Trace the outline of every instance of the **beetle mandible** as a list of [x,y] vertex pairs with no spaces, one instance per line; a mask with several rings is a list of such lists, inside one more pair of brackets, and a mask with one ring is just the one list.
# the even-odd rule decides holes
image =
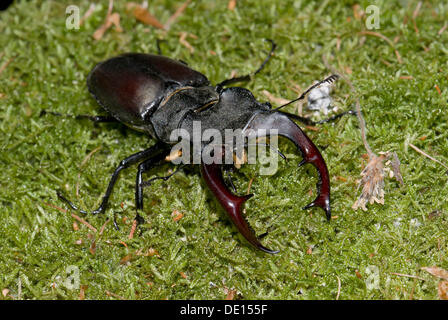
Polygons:
[[[333,82],[338,76],[333,75],[313,85],[298,98],[275,109],[268,103],[259,103],[248,89],[240,87],[225,87],[230,84],[250,80],[251,75],[229,79],[212,86],[206,76],[190,68],[184,63],[159,55],[136,53],[126,53],[101,62],[94,67],[87,77],[87,85],[90,92],[99,104],[109,113],[111,117],[89,117],[93,120],[99,122],[112,120],[121,122],[134,129],[144,131],[157,140],[156,144],[121,161],[113,173],[99,208],[93,211],[93,214],[102,213],[106,209],[110,195],[120,172],[131,165],[138,164],[135,192],[136,210],[143,210],[143,173],[164,162],[174,142],[169,138],[172,130],[183,129],[192,134],[193,121],[200,121],[203,130],[213,128],[222,131],[226,129],[240,129],[243,134],[250,129],[256,132],[266,132],[271,129],[276,129],[279,135],[291,140],[301,153],[303,159],[299,166],[309,162],[317,168],[319,178],[317,184],[318,194],[314,201],[303,208],[320,207],[325,211],[327,219],[331,219],[330,198],[330,181],[327,166],[319,150],[301,129],[291,119],[300,120],[310,124],[312,120],[278,110],[284,106],[301,99],[312,89],[324,83]],[[223,177],[223,165],[214,162],[210,163],[201,162],[200,171],[207,185],[236,227],[249,243],[267,253],[279,252],[263,246],[242,214],[243,203],[253,195],[238,196],[229,189]],[[259,72],[273,54],[276,44],[270,39],[272,46],[269,55],[260,67],[253,75]],[[88,213],[80,209],[58,192],[58,196],[74,209],[84,213]],[[202,148],[206,147],[207,143],[202,142]]]

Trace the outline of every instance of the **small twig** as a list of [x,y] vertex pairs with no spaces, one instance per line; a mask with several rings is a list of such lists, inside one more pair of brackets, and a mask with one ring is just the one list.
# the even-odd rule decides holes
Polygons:
[[441,165],[446,169],[448,170],[448,166],[443,163],[440,161],[434,158],[426,153],[425,152],[414,145],[410,143],[409,142],[409,146],[419,153],[423,155],[433,161],[440,164]]
[[169,17],[167,21],[164,25],[165,30],[169,30],[171,26],[177,19],[185,10],[188,6],[190,4],[191,0],[187,0],[179,7],[173,15]]
[[399,276],[401,277],[405,277],[417,279],[424,281],[425,281],[425,279],[421,277],[413,275],[410,275],[398,273],[391,273],[389,274]]
[[254,180],[254,178],[251,178],[248,185],[247,193],[245,194],[249,194],[250,192],[250,190]]
[[418,15],[422,5],[422,3],[423,2],[419,1],[413,13],[412,19],[413,21],[414,29],[417,35],[419,32],[418,28],[416,24],[416,19]]
[[401,56],[398,51],[395,47],[394,43],[388,38],[382,34],[377,32],[371,31],[363,31],[358,34],[363,35],[368,35],[378,37],[384,40],[394,49],[397,59],[400,64],[402,64],[402,61]]
[[131,229],[129,234],[128,239],[133,239],[133,238],[137,225],[138,222],[137,219],[134,219]]
[[2,74],[2,73],[15,58],[16,57],[13,57],[11,58],[4,63],[0,68],[0,74]]
[[439,37],[447,28],[448,26],[448,22],[445,22],[444,26],[438,31],[438,32]]
[[105,228],[110,221],[110,219],[107,219],[103,225],[100,229],[99,235],[100,237],[103,233],[105,229]]
[[[86,221],[80,217],[75,214],[71,213],[71,216],[75,219],[77,220],[81,223],[85,225],[90,229],[96,233],[97,231],[98,230]],[[64,209],[49,203],[43,202],[44,205],[54,208],[63,213],[67,213],[68,211]],[[108,222],[107,220],[105,224]]]
[[163,24],[154,16],[147,10],[147,8],[136,4],[132,2],[129,2],[127,6],[127,10],[132,10],[132,12],[135,18],[141,22],[147,25],[150,25],[156,28],[164,30],[163,29],[165,28]]
[[228,5],[229,6],[227,6],[229,10],[234,10],[236,6],[236,2],[238,1],[234,0],[229,0]]
[[187,47],[190,52],[190,53],[194,53],[194,51],[195,51],[193,47],[186,39],[188,36],[192,36],[189,33],[185,32],[180,32],[180,35],[179,42],[185,46],[186,47]]
[[96,4],[92,3],[89,8],[80,20],[79,25],[81,26],[86,20],[87,19],[92,15],[95,10],[95,5]]
[[269,101],[279,105],[281,105],[285,104],[289,102],[289,100],[287,99],[276,97],[269,92],[270,91],[264,90],[263,89],[263,93],[269,100]]
[[62,213],[67,213],[67,210],[57,206],[49,203],[43,202],[43,204],[49,207],[56,209]]
[[111,296],[117,298],[121,300],[125,300],[127,299],[123,297],[111,292],[106,290],[105,293],[106,291],[106,295]]
[[71,216],[75,219],[79,221],[79,222],[83,224],[96,233],[97,231],[98,230],[86,221],[80,217],[75,214],[71,213]]

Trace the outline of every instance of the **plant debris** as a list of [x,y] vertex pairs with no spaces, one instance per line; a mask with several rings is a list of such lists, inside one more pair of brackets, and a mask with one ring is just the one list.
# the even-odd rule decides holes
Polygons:
[[[433,161],[441,165],[446,169],[448,170],[448,167],[448,166],[443,163],[440,161],[434,158],[417,147],[411,143],[409,143],[409,146],[419,153],[423,155]],[[447,170],[447,175],[448,173],[448,171]]]
[[308,94],[308,100],[307,108],[310,110],[322,112],[325,116],[329,113],[332,101],[330,95],[332,84],[330,83],[323,83],[323,84],[311,90]]
[[165,29],[164,25],[155,17],[148,11],[146,7],[144,7],[132,2],[131,2],[127,4],[127,9],[132,11],[132,13],[137,20],[147,25],[149,25],[159,29]]
[[234,10],[236,6],[237,0],[229,0],[228,5],[229,6],[227,6],[229,10]]
[[390,163],[392,164],[392,176],[402,184],[403,180],[399,166],[400,166],[400,162],[395,152],[380,152],[378,156],[373,152],[366,138],[366,128],[365,121],[362,115],[360,101],[356,94],[356,89],[350,80],[344,75],[339,73],[332,67],[329,64],[324,55],[323,58],[323,63],[335,74],[339,74],[346,82],[349,86],[352,92],[356,97],[356,111],[361,131],[361,137],[369,159],[368,163],[361,173],[362,178],[358,186],[358,190],[362,185],[362,193],[352,206],[352,209],[356,210],[360,208],[364,211],[367,211],[366,203],[374,204],[375,203],[384,204],[384,166],[383,162],[393,156],[393,159]]
[[178,211],[179,210],[174,210],[172,213],[172,217],[173,221],[177,222],[178,221],[183,218],[184,214]]
[[448,300],[448,271],[438,267],[434,266],[432,267],[422,267],[421,269],[442,280],[438,282],[438,294],[440,299],[443,300]]
[[89,8],[80,20],[79,25],[81,26],[84,22],[85,21],[92,15],[95,10],[95,5],[93,2],[89,7]]
[[120,25],[120,15],[117,13],[112,13],[113,5],[113,0],[109,0],[109,5],[107,15],[106,14],[105,22],[94,32],[93,37],[96,40],[100,40],[103,36],[106,31],[113,25],[115,26],[115,31],[120,32],[124,31],[123,30]]
[[180,35],[179,42],[185,46],[191,52],[189,53],[194,53],[195,50],[194,49],[190,43],[185,39],[188,37],[190,37],[194,39],[197,39],[197,36],[194,35],[187,32],[180,32]]

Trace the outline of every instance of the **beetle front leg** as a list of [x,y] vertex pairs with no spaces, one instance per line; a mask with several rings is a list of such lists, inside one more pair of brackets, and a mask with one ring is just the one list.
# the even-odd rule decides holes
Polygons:
[[[136,208],[138,210],[143,210],[143,187],[149,183],[143,181],[143,173],[148,171],[164,163],[164,160],[169,153],[168,148],[167,151],[160,154],[152,158],[150,158],[139,164],[138,169],[136,180],[136,188],[135,192]],[[159,179],[168,179],[172,174],[165,177],[157,177],[150,180]]]

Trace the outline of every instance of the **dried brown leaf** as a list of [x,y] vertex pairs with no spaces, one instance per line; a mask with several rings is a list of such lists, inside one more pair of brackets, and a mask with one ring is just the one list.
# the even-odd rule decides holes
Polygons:
[[123,264],[127,264],[132,260],[133,254],[131,253],[125,256],[120,260],[120,264],[125,265]]
[[225,300],[234,300],[237,292],[236,290],[227,288],[228,287],[224,287],[224,290],[226,294],[226,296]]
[[143,23],[147,25],[150,25],[154,27],[159,29],[163,29],[165,28],[163,24],[146,9],[139,5],[135,5],[132,12],[136,19]]
[[96,241],[97,240],[93,241],[89,249],[89,252],[93,255],[95,255],[96,251]]
[[228,9],[230,10],[234,10],[236,6],[236,2],[238,1],[235,0],[229,0],[228,5]]
[[118,13],[114,13],[110,15],[109,20],[111,24],[115,26],[115,31],[118,32],[122,32],[123,30],[120,24],[120,15]]
[[443,300],[448,300],[448,281],[440,281],[438,285],[438,294],[440,299]]
[[448,281],[448,271],[445,270],[441,268],[434,266],[432,267],[422,267],[421,269],[426,271],[432,275],[444,280]]
[[85,291],[87,290],[88,286],[89,285],[81,285],[80,288],[80,294],[79,298],[80,300],[84,300],[85,298]]
[[368,203],[372,204],[375,202],[382,204],[384,204],[384,170],[383,161],[388,157],[384,154],[377,156],[372,154],[367,165],[361,173],[362,178],[359,186],[362,186],[362,191],[360,196],[357,201],[353,204],[352,208],[356,211],[359,207],[365,212],[367,210],[366,205]]

